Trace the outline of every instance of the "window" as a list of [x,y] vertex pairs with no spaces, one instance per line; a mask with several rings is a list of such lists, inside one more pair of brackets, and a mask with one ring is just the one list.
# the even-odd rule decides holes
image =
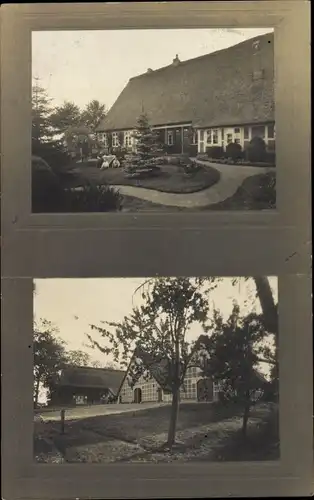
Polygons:
[[235,138],[234,142],[237,144],[240,144],[240,139],[239,138]]
[[126,131],[128,132],[124,132],[124,144],[126,148],[128,148],[132,147],[132,136],[130,131]]
[[235,134],[239,134],[240,132],[240,128],[234,128],[234,132]]
[[244,127],[244,139],[249,139],[249,127]]
[[118,147],[119,145],[119,139],[118,134],[117,132],[113,132],[112,135],[112,146],[114,147]]
[[207,137],[206,142],[209,144],[213,143],[212,142],[212,132],[211,130],[207,130],[206,133],[206,139]]
[[174,144],[174,140],[173,131],[168,131],[167,134],[167,143],[170,147],[171,146]]
[[227,144],[231,143],[233,138],[232,139],[232,135],[233,134],[229,133],[227,135]]
[[218,129],[214,129],[212,132],[213,136],[212,134],[212,137],[213,141],[212,139],[213,144],[218,144]]
[[268,138],[270,139],[274,139],[275,137],[275,127],[273,123],[272,125],[268,125],[267,130],[268,128]]
[[204,130],[201,130],[200,133],[200,141],[204,141]]

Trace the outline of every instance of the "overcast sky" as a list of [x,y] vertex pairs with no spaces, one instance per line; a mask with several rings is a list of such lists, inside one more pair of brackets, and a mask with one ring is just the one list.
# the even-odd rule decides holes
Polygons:
[[65,100],[74,102],[80,107],[84,107],[91,99],[96,99],[110,108],[131,77],[146,72],[148,68],[156,69],[163,66],[169,65],[177,53],[182,61],[213,52],[236,44],[247,39],[272,31],[271,28],[247,29],[140,30],[50,31],[32,32],[32,71],[33,77],[39,77],[41,85],[46,88],[55,106],[61,105]]
[[[79,349],[89,353],[92,359],[99,361],[104,365],[111,360],[98,350],[92,350],[83,346],[87,343],[86,333],[92,333],[96,341],[103,339],[95,332],[91,332],[89,325],[94,324],[99,325],[101,320],[110,321],[120,321],[131,312],[133,306],[140,305],[142,300],[140,293],[134,294],[135,289],[143,282],[145,278],[106,278],[88,279],[43,279],[35,280],[36,286],[36,293],[34,299],[34,319],[44,318],[52,322],[60,328],[60,335],[68,344],[68,349]],[[232,287],[231,278],[225,278],[211,294],[211,305],[221,310],[222,314],[226,317],[232,312],[233,299],[238,302],[243,312],[252,310],[252,303],[258,313],[260,309],[259,301],[255,297],[255,286],[252,280],[245,281],[241,280],[240,284]],[[202,332],[200,325],[194,324],[187,336],[188,340],[195,340]],[[270,281],[274,295],[277,301],[277,278],[271,276]],[[244,307],[247,299],[249,303],[248,308]]]

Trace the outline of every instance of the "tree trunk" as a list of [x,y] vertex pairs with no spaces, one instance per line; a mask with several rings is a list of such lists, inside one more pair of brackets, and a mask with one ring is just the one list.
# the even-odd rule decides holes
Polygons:
[[265,326],[271,333],[278,334],[278,322],[277,307],[276,307],[273,295],[268,278],[265,276],[258,277],[253,277],[256,286],[257,292],[258,297],[260,302],[264,317]]
[[250,404],[248,403],[246,403],[244,410],[243,418],[242,431],[243,438],[246,439],[247,435],[247,426],[249,417],[250,409]]
[[171,409],[170,424],[169,423],[168,437],[167,444],[170,448],[174,445],[175,441],[177,422],[179,406],[179,396],[180,390],[178,387],[173,393]]
[[34,407],[37,408],[38,406],[39,390],[40,381],[40,377],[37,377],[39,378],[35,381],[35,385],[34,402]]

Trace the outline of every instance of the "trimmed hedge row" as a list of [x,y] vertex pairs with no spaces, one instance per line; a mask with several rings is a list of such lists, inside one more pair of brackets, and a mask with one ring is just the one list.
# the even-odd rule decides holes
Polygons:
[[266,144],[262,138],[256,137],[251,140],[249,145],[247,149],[243,150],[240,144],[234,143],[230,143],[226,146],[226,150],[225,152],[221,146],[212,146],[206,148],[206,154],[208,158],[219,160],[228,159],[235,163],[243,160],[248,162],[255,163],[265,163],[276,164],[276,155],[275,151],[267,151]]

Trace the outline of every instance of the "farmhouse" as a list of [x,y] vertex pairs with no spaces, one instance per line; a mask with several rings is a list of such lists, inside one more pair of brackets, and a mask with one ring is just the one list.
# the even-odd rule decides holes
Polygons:
[[181,62],[177,55],[170,65],[154,70],[149,68],[146,73],[132,77],[97,129],[98,140],[103,142],[104,147],[115,149],[121,147],[131,150],[136,150],[136,141],[132,136],[138,116],[144,111],[147,115],[151,126],[156,130],[168,154],[180,154],[185,153],[191,156],[205,152],[207,147],[218,146],[225,148],[228,143],[235,142],[246,148],[253,137],[258,136],[263,138],[269,150],[275,149],[274,93],[274,34],[270,33],[240,43],[229,48]]
[[100,404],[109,402],[115,400],[125,372],[120,370],[88,367],[67,367],[61,371],[55,382],[53,390],[51,394],[50,404],[54,405],[58,404],[69,405]]
[[[168,377],[167,360],[161,356],[154,357],[137,347],[134,352],[128,368],[122,380],[118,393],[117,399],[119,403],[162,402],[171,402],[172,398]],[[180,389],[180,397],[181,401],[199,402],[213,402],[219,400],[220,384],[213,382],[210,378],[204,377],[202,367],[204,367],[208,356],[204,345],[203,338],[206,338],[201,335],[196,342],[194,354],[186,371],[183,384]],[[256,376],[254,383],[256,388],[255,391],[264,391],[269,384],[265,377],[257,371],[255,371]]]

